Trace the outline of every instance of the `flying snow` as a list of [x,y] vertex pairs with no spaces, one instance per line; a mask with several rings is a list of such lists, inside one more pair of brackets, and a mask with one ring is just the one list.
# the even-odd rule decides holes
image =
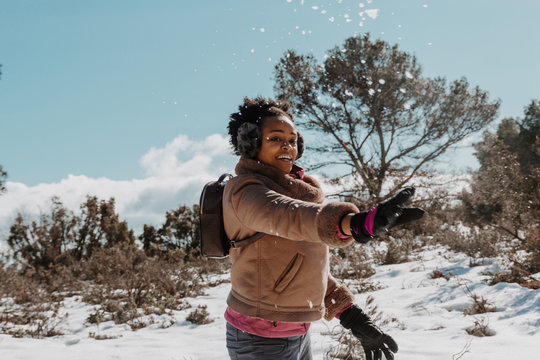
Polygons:
[[370,18],[375,19],[377,18],[379,11],[379,9],[366,9],[365,12]]

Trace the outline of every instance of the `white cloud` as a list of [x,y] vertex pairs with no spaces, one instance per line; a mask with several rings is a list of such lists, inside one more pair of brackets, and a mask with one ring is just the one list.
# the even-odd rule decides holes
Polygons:
[[227,139],[217,133],[199,141],[190,140],[186,135],[181,134],[161,148],[152,148],[140,159],[140,164],[146,174],[145,178],[119,181],[106,178],[91,178],[84,175],[70,175],[56,183],[49,183],[30,186],[15,182],[7,182],[7,192],[0,197],[0,229],[5,233],[18,212],[31,218],[36,217],[41,213],[48,213],[52,196],[58,196],[65,206],[74,212],[78,212],[87,195],[97,196],[100,200],[114,197],[116,201],[116,211],[137,231],[141,230],[143,224],[161,224],[164,220],[165,212],[184,204],[190,205],[198,202],[201,189],[206,182],[224,172],[233,172],[236,159],[230,152]]
[[[140,163],[147,175],[161,177],[176,177],[184,174],[204,172],[216,158],[230,153],[228,141],[219,134],[210,135],[201,142],[192,141],[185,135],[181,134],[162,148],[152,148],[141,158]],[[185,161],[181,159],[187,156],[192,158]]]

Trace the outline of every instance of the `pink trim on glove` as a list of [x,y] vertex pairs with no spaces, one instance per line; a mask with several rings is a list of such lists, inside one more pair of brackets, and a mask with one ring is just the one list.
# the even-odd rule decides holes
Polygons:
[[337,226],[336,224],[336,229],[337,237],[342,240],[347,239],[351,237],[351,235],[349,235],[343,234],[343,233],[340,228],[339,223]]
[[375,217],[378,207],[376,206],[372,208],[368,214],[365,221],[365,228],[369,234],[373,236],[373,228]]
[[335,318],[340,319],[341,314],[346,310],[352,307],[353,305],[354,307],[354,303],[351,302],[340,311],[336,314]]

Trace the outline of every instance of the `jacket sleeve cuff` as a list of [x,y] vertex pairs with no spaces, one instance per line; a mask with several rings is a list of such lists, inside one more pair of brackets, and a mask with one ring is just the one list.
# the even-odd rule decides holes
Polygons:
[[358,209],[354,204],[342,202],[332,202],[323,206],[317,216],[317,226],[318,234],[322,241],[331,247],[343,247],[348,245],[355,240],[351,237],[345,239],[338,236],[336,230],[336,226],[343,217],[344,216],[350,213],[359,213]]
[[325,297],[325,313],[324,318],[328,321],[332,320],[341,311],[350,304],[354,302],[354,295],[350,291],[345,285],[341,285],[336,287],[332,292]]

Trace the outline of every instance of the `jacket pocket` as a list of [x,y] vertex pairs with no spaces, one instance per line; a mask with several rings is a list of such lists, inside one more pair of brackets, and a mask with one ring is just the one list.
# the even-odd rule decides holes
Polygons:
[[273,290],[278,293],[283,292],[296,275],[303,261],[304,254],[300,253],[297,253],[286,267],[279,277],[274,286]]

